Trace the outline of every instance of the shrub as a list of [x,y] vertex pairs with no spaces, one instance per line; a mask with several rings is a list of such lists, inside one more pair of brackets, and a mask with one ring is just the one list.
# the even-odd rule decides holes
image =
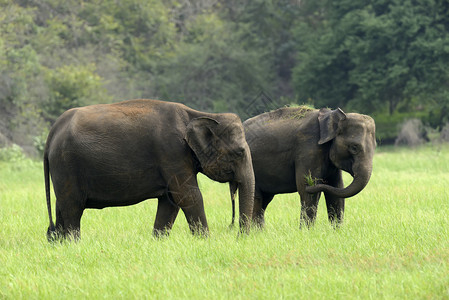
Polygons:
[[8,138],[3,134],[0,131],[0,147],[4,147],[8,145],[10,143]]
[[44,151],[48,134],[48,130],[44,130],[41,134],[34,137],[33,140],[33,145],[37,152],[40,158],[41,156],[42,158]]
[[421,120],[417,119],[411,119],[404,122],[401,126],[400,131],[395,141],[395,146],[401,145],[405,145],[413,147],[417,146],[423,143],[428,140],[427,137],[426,130]]
[[449,142],[449,123],[446,123],[446,124],[442,129],[440,133],[440,141],[445,142]]
[[106,92],[102,86],[102,78],[96,72],[94,65],[81,66],[77,65],[66,65],[55,69],[48,69],[46,75],[46,82],[50,91],[50,95],[44,107],[43,111],[45,116],[49,121],[53,121],[65,111],[71,108],[96,103],[105,103],[110,100]]
[[19,146],[15,144],[12,144],[12,146],[1,148],[0,149],[0,161],[5,161],[16,162],[24,160],[26,157],[23,152],[23,149]]
[[398,137],[399,131],[402,126],[407,120],[414,119],[420,119],[422,120],[425,116],[425,112],[418,112],[406,113],[396,112],[392,115],[388,114],[379,114],[373,115],[376,125],[376,138],[380,144],[384,145],[389,144],[394,144]]

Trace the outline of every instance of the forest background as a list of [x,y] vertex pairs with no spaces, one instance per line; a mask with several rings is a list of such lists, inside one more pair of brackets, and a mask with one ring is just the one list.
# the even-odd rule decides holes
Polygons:
[[277,0],[238,1],[234,0],[146,0],[91,0],[0,0],[0,147],[14,143],[35,154],[42,150],[50,126],[62,112],[72,107],[139,98],[149,98],[180,102],[199,110],[215,112],[235,112],[243,119],[280,106],[299,104],[336,108],[369,114],[376,119],[378,142],[386,144],[397,139],[400,124],[413,117],[439,133],[449,120],[449,1],[439,0]]

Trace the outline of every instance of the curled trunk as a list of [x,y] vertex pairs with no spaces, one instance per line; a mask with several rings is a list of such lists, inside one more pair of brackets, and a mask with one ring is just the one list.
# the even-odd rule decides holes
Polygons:
[[368,165],[371,167],[360,167],[356,168],[354,174],[352,183],[345,188],[339,188],[324,184],[319,184],[312,186],[306,186],[306,192],[313,193],[324,192],[340,198],[348,198],[354,196],[360,192],[367,184],[370,178],[372,171],[371,163]]

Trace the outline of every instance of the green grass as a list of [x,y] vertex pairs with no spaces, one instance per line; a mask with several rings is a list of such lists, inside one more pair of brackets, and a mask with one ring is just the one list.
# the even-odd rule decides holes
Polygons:
[[295,194],[277,195],[266,211],[266,228],[262,231],[253,231],[250,235],[237,238],[237,228],[227,229],[232,217],[228,186],[200,178],[211,235],[206,239],[191,236],[184,215],[180,212],[170,237],[158,241],[151,236],[157,201],[149,200],[133,206],[98,210],[86,210],[82,219],[81,240],[76,243],[48,244],[45,234],[48,225],[41,163],[26,161],[10,163],[0,161],[0,298],[13,299],[105,298],[200,299],[380,299],[404,298],[413,299],[449,299],[449,147],[425,147],[413,150],[382,148],[376,152],[372,179],[363,192],[347,200],[344,226],[335,230],[328,224],[324,198],[320,202],[316,226],[310,229],[299,229],[299,197]]

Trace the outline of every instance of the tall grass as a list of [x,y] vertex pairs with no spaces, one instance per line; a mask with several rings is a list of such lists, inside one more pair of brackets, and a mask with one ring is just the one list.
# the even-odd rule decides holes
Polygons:
[[149,200],[133,206],[98,210],[86,210],[82,219],[81,240],[76,243],[71,242],[48,244],[45,234],[48,225],[41,164],[25,160],[18,162],[0,162],[0,298],[14,299],[27,298],[137,298],[172,299],[186,298],[203,299],[286,299],[316,298],[346,299],[411,298],[448,299],[449,293],[449,147],[436,148],[428,146],[412,150],[379,149],[375,156],[373,177],[364,191],[346,202],[345,223],[338,229],[334,229],[328,224],[324,198],[320,201],[317,223],[310,229],[299,229],[299,197],[295,194],[277,195],[266,211],[266,228],[262,231],[252,231],[250,235],[237,237],[237,228],[229,229],[231,209],[228,187],[201,177],[200,182],[211,233],[208,239],[191,236],[182,211],[178,216],[170,237],[158,240],[151,236],[157,201]]

